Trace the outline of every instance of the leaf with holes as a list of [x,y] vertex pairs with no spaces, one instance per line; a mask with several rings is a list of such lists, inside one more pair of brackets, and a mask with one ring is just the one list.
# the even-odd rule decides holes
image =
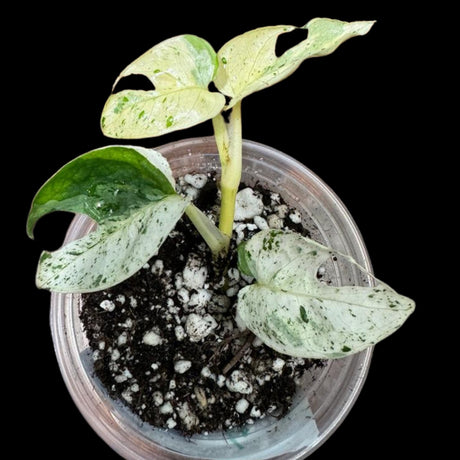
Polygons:
[[208,87],[214,76],[218,65],[216,54],[208,42],[194,35],[181,35],[166,40],[153,47],[125,68],[116,81],[114,87],[121,78],[133,75],[145,75],[154,86],[154,90],[124,90],[111,95],[106,102],[101,118],[101,128],[106,136],[127,139],[153,137],[193,126],[216,116],[225,105],[225,98],[221,93],[208,91]]
[[416,307],[412,300],[397,293],[388,286],[377,280],[375,286],[333,286],[320,282],[316,276],[319,268],[331,257],[343,258],[357,267],[366,274],[371,275],[349,257],[341,254],[293,232],[285,231],[263,230],[238,248],[239,267],[242,272],[257,279],[255,283],[240,290],[238,298],[238,314],[243,323],[266,344],[279,352],[298,357],[323,359],[336,358],[359,352],[383,339],[398,329]]
[[142,267],[157,251],[182,215],[189,204],[187,200],[176,194],[171,172],[165,159],[157,152],[139,147],[111,146],[89,152],[71,161],[46,182],[34,198],[27,222],[28,235],[33,237],[33,229],[38,219],[52,211],[67,211],[87,214],[99,224],[95,231],[53,252],[44,251],[39,262],[36,279],[38,287],[58,292],[90,292],[112,286],[126,279]]
[[218,57],[220,64],[214,81],[216,86],[222,93],[231,98],[228,108],[233,106],[247,95],[273,85],[287,77],[296,70],[303,61],[309,58],[329,55],[342,43],[352,37],[367,34],[375,21],[366,21],[346,22],[325,18],[315,18],[301,28],[309,30],[307,38],[278,57],[275,52],[276,45],[279,35],[293,31],[296,27],[283,25],[258,28],[236,37],[225,44],[218,52]]

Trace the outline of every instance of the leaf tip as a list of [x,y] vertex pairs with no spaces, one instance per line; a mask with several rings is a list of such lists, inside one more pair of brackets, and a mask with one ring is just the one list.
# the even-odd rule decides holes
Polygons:
[[40,289],[48,289],[49,291],[49,286],[44,278],[43,273],[43,263],[48,259],[52,257],[52,256],[51,252],[47,251],[43,251],[40,256],[36,273],[35,278],[35,283],[37,288]]
[[34,230],[37,219],[34,215],[33,211],[33,207],[29,213],[27,218],[26,227],[26,231],[27,235],[30,239],[34,240]]
[[34,225],[29,224],[29,222],[28,220],[26,227],[26,232],[28,237],[32,240],[34,240]]
[[359,35],[363,35],[367,34],[376,22],[376,20],[373,20],[369,21],[360,21],[356,23],[360,25],[356,30]]

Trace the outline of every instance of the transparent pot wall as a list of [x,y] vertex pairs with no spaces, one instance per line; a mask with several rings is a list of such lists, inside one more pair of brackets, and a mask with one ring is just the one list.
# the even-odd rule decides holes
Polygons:
[[[248,459],[260,460],[272,458],[286,459],[307,457],[327,439],[344,418],[355,401],[364,382],[372,353],[371,349],[350,357],[334,360],[304,376],[290,413],[281,420],[268,417],[236,430],[193,436],[191,442],[175,431],[157,429],[143,423],[122,404],[109,398],[105,390],[93,376],[91,352],[79,319],[80,295],[51,294],[51,327],[58,361],[67,387],[79,409],[92,427],[114,450],[127,459],[192,459]],[[310,230],[313,238],[353,257],[363,266],[371,270],[369,259],[358,230],[348,212],[333,192],[316,176],[302,164],[280,152],[267,146],[249,141],[243,141],[243,182],[250,186],[258,183],[280,194],[284,200],[301,212],[304,225]],[[219,161],[213,137],[183,140],[158,148],[168,159],[175,176],[213,170],[219,173]],[[365,285],[371,282],[349,266],[331,262],[327,269],[329,281],[338,285],[351,283]],[[73,221],[67,234],[66,241],[80,237],[94,228],[92,220],[78,214]]]

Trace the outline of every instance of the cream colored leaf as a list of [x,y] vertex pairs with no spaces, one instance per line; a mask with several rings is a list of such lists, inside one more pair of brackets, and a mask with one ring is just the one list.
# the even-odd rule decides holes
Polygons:
[[205,40],[192,35],[181,35],[164,41],[153,47],[125,68],[116,81],[115,86],[121,78],[131,75],[145,75],[155,87],[151,90],[124,90],[111,95],[104,106],[101,118],[101,127],[105,135],[110,137],[132,139],[158,136],[173,131],[187,128],[212,118],[221,112],[226,100],[222,94],[208,91],[208,86],[215,74],[218,65],[215,52]]
[[352,37],[366,34],[373,25],[374,21],[358,21],[350,23],[326,18],[315,18],[305,25],[302,29],[308,29],[308,37],[278,57],[275,52],[276,45],[279,35],[293,31],[296,27],[283,25],[258,28],[236,37],[225,44],[218,52],[219,65],[215,81],[216,87],[223,93],[231,98],[228,108],[233,106],[247,95],[273,85],[285,78],[295,71],[303,61],[309,58],[323,56],[330,54],[342,43]]
[[364,269],[348,257],[292,232],[267,230],[258,233],[239,249],[239,268],[246,274],[255,277],[256,283],[240,290],[238,298],[238,314],[243,323],[267,345],[282,353],[307,358],[336,358],[355,353],[375,344],[397,330],[414,310],[415,304],[412,300],[397,293],[388,286],[376,279],[376,286],[331,286],[319,281],[316,275],[319,267],[332,257],[343,258],[369,275]]
[[177,194],[169,195],[158,201],[153,201],[138,209],[127,216],[105,221],[99,225],[95,231],[83,237],[68,244],[54,252],[43,252],[37,271],[36,282],[38,287],[57,292],[93,292],[115,285],[128,278],[141,268],[157,251],[183,214],[189,202]]

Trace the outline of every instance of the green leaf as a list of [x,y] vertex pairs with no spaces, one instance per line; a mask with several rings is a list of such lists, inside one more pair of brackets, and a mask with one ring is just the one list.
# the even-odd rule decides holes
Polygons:
[[86,214],[98,223],[97,230],[53,252],[44,252],[39,263],[36,280],[39,287],[58,292],[89,292],[106,288],[122,281],[136,272],[154,255],[182,215],[189,204],[187,200],[176,194],[170,168],[165,159],[157,152],[139,147],[111,146],[89,152],[77,158],[66,165],[44,184],[34,199],[27,223],[28,234],[32,237],[35,223],[42,216],[54,211],[67,211]]
[[223,94],[208,91],[208,86],[215,74],[218,64],[216,54],[207,41],[192,35],[180,35],[159,43],[130,64],[119,76],[114,85],[123,77],[136,74],[148,77],[155,89],[149,91],[139,90],[124,90],[111,95],[106,102],[101,118],[101,128],[106,136],[127,139],[151,137],[190,127],[212,118],[220,112],[226,103]]
[[343,258],[369,275],[366,271],[350,258],[292,232],[264,230],[249,240],[239,252],[240,267],[248,274],[256,278],[257,282],[242,289],[238,298],[238,314],[247,327],[265,343],[279,352],[294,356],[309,358],[336,358],[358,352],[380,341],[399,328],[416,307],[411,299],[398,294],[388,286],[377,280],[375,287],[353,286],[334,287],[319,281],[317,275],[318,268],[332,257]]
[[168,164],[164,157],[158,152],[140,147],[109,146],[91,151],[78,157],[66,165],[44,184],[35,197],[28,217],[27,230],[29,237],[33,238],[33,229],[38,219],[44,215],[56,211],[68,211],[87,215],[99,223],[108,218],[116,218],[128,214],[134,209],[174,193],[174,181]]
[[234,38],[225,44],[218,52],[218,57],[220,64],[214,82],[219,91],[232,98],[227,108],[230,108],[246,96],[260,90],[273,85],[287,77],[296,70],[303,61],[309,58],[329,55],[342,43],[352,37],[367,34],[375,21],[358,21],[349,23],[325,18],[315,18],[300,29],[308,29],[308,37],[277,58],[275,51],[276,43],[279,35],[290,32],[297,27],[284,25],[264,27],[252,30]]

